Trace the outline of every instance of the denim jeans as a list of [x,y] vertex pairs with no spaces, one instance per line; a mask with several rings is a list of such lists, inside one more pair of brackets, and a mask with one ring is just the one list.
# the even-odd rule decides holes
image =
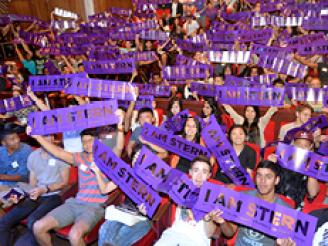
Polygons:
[[115,246],[129,246],[133,244],[142,238],[150,230],[151,226],[149,220],[144,220],[146,221],[141,221],[132,226],[128,226],[124,224],[117,221],[106,221],[101,227],[99,231],[99,238],[98,245],[101,246],[108,244]]
[[59,195],[53,195],[41,197],[34,201],[28,198],[27,198],[16,205],[15,207],[2,217],[0,219],[0,246],[9,246],[13,245],[11,241],[12,236],[11,233],[11,229],[18,225],[21,220],[27,218],[27,226],[29,231],[33,232],[33,223],[40,219],[50,211],[62,203],[61,199]]

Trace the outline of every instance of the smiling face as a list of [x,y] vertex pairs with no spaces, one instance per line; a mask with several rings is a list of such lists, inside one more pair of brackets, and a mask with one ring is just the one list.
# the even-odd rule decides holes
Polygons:
[[212,113],[212,109],[210,105],[206,100],[203,107],[203,112],[206,117],[209,117]]
[[232,143],[236,145],[240,145],[244,144],[246,137],[245,133],[243,129],[239,127],[232,129],[231,133],[230,134],[230,139]]
[[196,135],[197,131],[197,125],[194,118],[188,118],[186,122],[184,132],[185,130],[186,137],[194,139]]
[[83,148],[85,152],[90,154],[91,152],[92,154],[93,150],[94,137],[90,135],[84,135],[81,137],[82,141]]
[[208,180],[211,174],[209,165],[205,162],[201,161],[196,161],[192,166],[190,170],[189,171],[193,184],[197,186],[197,187],[201,187],[204,182]]
[[171,112],[173,115],[174,116],[180,112],[181,110],[179,103],[179,101],[174,101],[171,108]]
[[279,177],[275,175],[275,174],[271,169],[267,168],[258,168],[256,172],[256,180],[257,189],[260,195],[268,195],[275,192],[275,185],[277,185],[279,183],[280,179]]
[[301,112],[297,112],[296,115],[299,119],[299,120],[301,123],[302,124],[306,123],[311,117],[312,113],[310,109],[308,108],[304,108]]
[[252,121],[254,120],[256,116],[256,112],[252,106],[248,106],[247,108],[246,106],[245,114],[245,118],[248,120]]

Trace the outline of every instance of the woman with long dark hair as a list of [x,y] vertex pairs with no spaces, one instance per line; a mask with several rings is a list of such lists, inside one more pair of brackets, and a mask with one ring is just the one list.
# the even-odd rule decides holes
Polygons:
[[260,147],[264,147],[266,143],[264,137],[264,130],[273,115],[278,109],[275,107],[270,107],[268,111],[266,112],[264,116],[260,117],[259,107],[250,105],[244,107],[244,115],[242,116],[237,113],[230,105],[223,104],[223,106],[227,112],[231,117],[234,121],[235,124],[244,126],[247,132],[248,137],[247,141],[259,145]]
[[209,119],[212,114],[214,115],[218,123],[221,124],[222,122],[221,113],[219,109],[217,107],[216,101],[212,98],[205,98],[204,101],[204,105],[203,105],[201,117],[202,117],[206,124],[209,122]]
[[170,99],[168,106],[166,115],[166,119],[167,119],[171,118],[179,113],[183,110],[182,101],[182,100],[176,97],[174,97]]

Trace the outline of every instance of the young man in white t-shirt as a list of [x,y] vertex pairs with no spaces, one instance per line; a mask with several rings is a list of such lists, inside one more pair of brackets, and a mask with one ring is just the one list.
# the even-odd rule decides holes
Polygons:
[[[213,211],[205,216],[204,219],[197,222],[195,220],[192,211],[178,206],[176,210],[176,214],[175,219],[172,226],[163,232],[163,233],[159,241],[154,245],[159,246],[177,246],[175,245],[184,246],[188,246],[195,245],[200,246],[204,245],[209,246],[211,243],[211,237],[214,233],[216,229],[216,225],[211,218],[214,218],[221,215],[221,211]],[[211,175],[211,166],[210,161],[207,157],[199,156],[194,159],[191,163],[191,167],[189,171],[192,181],[196,186],[201,187],[204,182],[208,180]]]

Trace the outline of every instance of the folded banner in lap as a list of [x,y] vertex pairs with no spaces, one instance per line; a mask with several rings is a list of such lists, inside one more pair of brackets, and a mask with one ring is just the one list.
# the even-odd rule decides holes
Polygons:
[[93,148],[93,157],[95,162],[101,171],[110,179],[130,198],[137,204],[139,205],[143,203],[146,207],[147,215],[151,218],[154,214],[161,201],[161,197],[150,186],[144,182],[135,174],[134,170],[129,165],[119,158],[116,155],[110,148],[103,144],[99,140],[95,140]]
[[27,95],[23,95],[23,96],[14,97],[1,100],[0,101],[0,114],[4,114],[8,112],[12,112],[17,111],[21,109],[26,108],[33,106],[33,101]]
[[274,203],[270,203],[255,197],[228,189],[223,186],[214,184],[206,181],[201,188],[198,199],[193,208],[195,212],[199,211],[203,212],[202,215],[215,209],[221,209],[223,212],[223,218],[254,229],[273,237],[278,238],[287,238],[289,237],[295,241],[297,245],[312,245],[312,242],[316,228],[317,218],[290,208],[279,205]]
[[168,66],[164,67],[163,72],[163,77],[168,80],[178,80],[206,78],[209,76],[210,70],[209,65],[202,65],[186,66],[182,65],[184,66]]
[[159,85],[151,84],[137,84],[133,83],[133,85],[139,88],[139,94],[146,95],[152,95],[156,97],[169,97],[170,95],[170,86]]
[[83,62],[85,69],[86,72],[90,74],[129,74],[134,72],[135,68],[135,60],[133,59],[126,59],[124,60],[117,60],[97,61],[93,62],[89,61],[85,61]]
[[224,103],[234,105],[247,105],[268,106],[268,107],[275,106],[283,106],[284,96],[284,88],[266,87],[249,87],[227,86],[216,86],[216,93],[217,99],[220,103]]
[[86,78],[87,73],[77,73],[75,74],[71,74],[55,75],[35,76],[29,76],[29,84],[31,88],[31,90],[35,92],[44,91],[59,91],[64,90],[66,86],[70,86],[71,84],[71,80],[76,77]]
[[201,135],[207,147],[216,158],[221,168],[226,175],[232,180],[234,184],[239,185],[244,185],[250,187],[255,187],[253,182],[249,175],[246,171],[240,164],[238,157],[235,151],[227,139],[224,132],[221,129],[219,124],[215,121],[211,121],[209,125],[202,130]]
[[278,157],[278,162],[282,167],[301,174],[326,182],[328,182],[328,157],[325,157],[314,152],[309,151],[289,145],[283,143],[279,143],[276,150],[276,154]]
[[169,132],[160,129],[156,127],[146,123],[143,127],[141,136],[142,135],[143,139],[161,147],[167,150],[177,154],[189,160],[191,160],[199,155],[203,155],[210,158],[210,152],[205,147],[195,143],[189,141],[179,136],[177,136]]
[[250,60],[251,51],[210,51],[209,54],[209,59],[211,62],[220,63],[248,64]]
[[106,125],[117,124],[119,120],[115,113],[117,109],[117,100],[112,100],[110,101],[102,101],[84,105],[80,106],[75,106],[66,108],[62,108],[46,111],[29,113],[28,118],[28,123],[32,128],[32,134],[37,135],[46,135],[60,132],[77,130],[96,127]]
[[277,73],[281,73],[292,76],[292,77],[303,78],[307,73],[308,67],[299,63],[294,62],[290,60],[276,57],[271,55],[262,55],[264,56],[260,56],[260,60],[258,64],[258,66],[260,66],[264,68],[268,68],[273,70],[273,71]]
[[65,90],[65,93],[69,94],[87,96],[103,98],[108,98],[121,100],[136,101],[135,86],[128,82],[119,81],[113,80],[114,81],[109,80],[105,80],[95,79],[86,78],[74,77],[69,84]]
[[160,129],[170,132],[175,133],[182,131],[186,121],[190,114],[188,109],[187,109],[180,112],[176,115],[170,118],[168,118],[165,122],[164,121],[160,127]]

